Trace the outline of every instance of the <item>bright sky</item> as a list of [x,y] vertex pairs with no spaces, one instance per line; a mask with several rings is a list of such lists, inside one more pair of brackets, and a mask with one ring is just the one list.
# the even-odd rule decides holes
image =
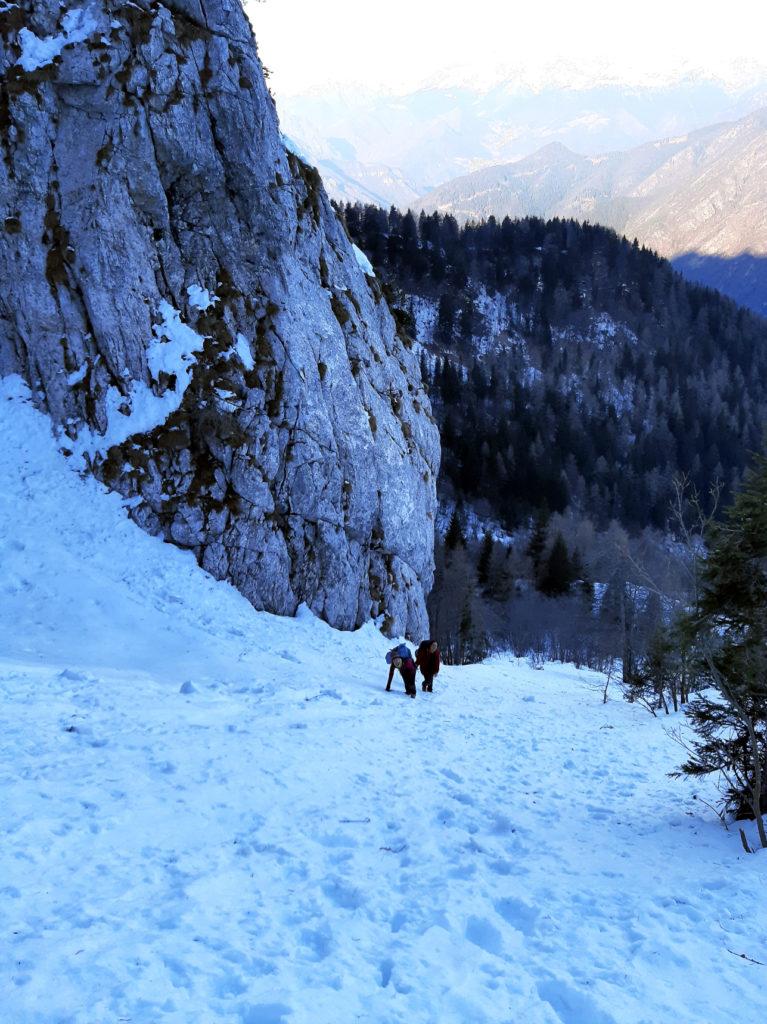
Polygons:
[[616,64],[625,63],[647,73],[671,70],[682,62],[701,67],[753,60],[764,65],[767,30],[767,0],[594,0],[471,0],[463,4],[432,0],[244,0],[254,25],[262,59],[271,72],[276,93],[288,94],[321,88],[332,82],[343,84],[366,82],[376,89],[403,91],[451,66],[463,65],[480,73],[490,64],[540,66],[561,55],[572,61],[608,58]]

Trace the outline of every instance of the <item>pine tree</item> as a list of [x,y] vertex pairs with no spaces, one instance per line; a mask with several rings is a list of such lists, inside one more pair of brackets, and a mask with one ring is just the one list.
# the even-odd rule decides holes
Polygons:
[[484,536],[477,563],[477,578],[479,585],[483,588],[487,588],[490,580],[490,573],[494,551],[494,542],[492,532],[487,530]]
[[557,533],[550,552],[544,563],[538,582],[538,589],[545,595],[549,597],[558,597],[567,593],[574,578],[568,550],[561,533]]
[[548,526],[548,514],[545,508],[538,512],[535,519],[531,536],[525,552],[530,558],[532,562],[534,578],[538,578],[547,542]]
[[459,626],[459,663],[464,664],[470,661],[470,652],[472,645],[474,632],[471,602],[467,596],[463,609]]
[[458,506],[456,506],[453,512],[445,537],[445,546],[448,551],[453,551],[460,546],[465,548],[465,539],[463,533],[460,514]]
[[761,845],[767,848],[767,834],[762,816],[767,807],[767,564],[767,456],[758,457],[754,469],[746,475],[743,489],[736,497],[723,522],[715,525],[709,533],[709,554],[701,570],[702,585],[698,605],[684,623],[699,655],[705,677],[718,693],[715,700],[704,694],[692,701],[687,711],[698,738],[680,772],[695,776],[720,772],[726,781],[725,808],[740,817],[755,817]]
[[572,582],[578,584],[578,588],[590,605],[593,600],[594,592],[594,587],[588,571],[585,566],[580,551],[576,547],[571,554],[571,566]]
[[440,297],[438,307],[437,319],[435,329],[435,340],[441,345],[445,347],[449,347],[453,339],[454,324],[456,309],[456,303],[455,298],[452,292],[445,292]]

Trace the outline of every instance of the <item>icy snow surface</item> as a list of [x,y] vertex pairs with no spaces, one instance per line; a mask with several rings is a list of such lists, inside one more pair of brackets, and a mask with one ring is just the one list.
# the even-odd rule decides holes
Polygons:
[[10,1024],[347,1024],[721,1024],[757,1024],[767,1017],[766,968],[740,958],[767,961],[766,856],[744,856],[737,835],[725,832],[687,786],[665,776],[681,755],[657,719],[615,699],[603,707],[598,677],[553,664],[540,671],[503,660],[440,673],[433,695],[384,693],[386,641],[369,625],[355,634],[338,634],[303,610],[295,620],[256,613],[234,590],[199,571],[192,556],[145,534],[129,521],[119,497],[76,475],[56,448],[46,420],[25,401],[19,380],[0,382],[0,562],[3,566],[0,653],[2,793],[0,797],[0,1018]]

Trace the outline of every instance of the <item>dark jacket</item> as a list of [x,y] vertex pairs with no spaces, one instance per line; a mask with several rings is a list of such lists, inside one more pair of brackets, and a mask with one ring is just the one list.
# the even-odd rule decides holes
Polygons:
[[441,661],[439,649],[432,653],[429,648],[434,641],[428,640],[422,642],[417,650],[415,664],[421,671],[424,677],[430,678],[435,676],[439,673]]

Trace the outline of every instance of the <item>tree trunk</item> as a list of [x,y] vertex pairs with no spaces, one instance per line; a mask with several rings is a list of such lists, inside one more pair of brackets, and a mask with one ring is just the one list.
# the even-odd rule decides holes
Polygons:
[[762,790],[762,758],[759,746],[759,741],[754,722],[750,715],[746,717],[753,762],[753,768],[751,802],[762,848],[767,848],[767,833],[765,829],[761,806]]
[[674,711],[676,713],[679,709],[677,683],[675,679],[670,683],[670,690],[672,698]]

